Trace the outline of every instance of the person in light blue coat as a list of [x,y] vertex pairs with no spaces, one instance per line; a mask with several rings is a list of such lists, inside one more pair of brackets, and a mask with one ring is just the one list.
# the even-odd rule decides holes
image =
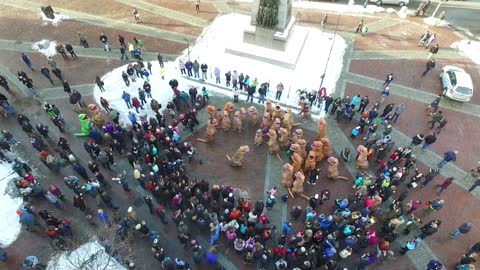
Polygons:
[[111,226],[111,222],[109,218],[108,214],[101,209],[98,209],[97,212],[97,216],[99,217],[100,221],[104,223],[109,226]]
[[128,108],[128,109],[133,108],[131,101],[131,97],[130,94],[125,91],[123,91],[122,98],[125,102]]

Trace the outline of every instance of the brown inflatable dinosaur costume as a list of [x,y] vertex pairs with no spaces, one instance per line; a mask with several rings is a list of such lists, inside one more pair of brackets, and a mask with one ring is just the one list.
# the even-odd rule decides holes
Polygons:
[[283,166],[282,180],[281,183],[283,187],[287,188],[291,188],[293,184],[293,168],[291,164],[287,163]]
[[339,179],[348,180],[348,178],[347,177],[339,176],[338,167],[338,159],[332,156],[327,159],[328,164],[327,174],[327,178],[335,180]]
[[356,168],[360,170],[364,170],[368,169],[369,165],[368,158],[367,160],[368,152],[368,151],[366,147],[362,145],[359,145],[357,149],[358,155],[357,163],[356,164]]
[[231,157],[227,154],[226,156],[227,158],[230,162],[230,166],[235,167],[241,167],[242,165],[242,161],[244,157],[245,153],[249,152],[250,150],[249,146],[247,145],[242,145],[244,146],[240,146],[238,150],[236,152],[233,157],[229,158]]

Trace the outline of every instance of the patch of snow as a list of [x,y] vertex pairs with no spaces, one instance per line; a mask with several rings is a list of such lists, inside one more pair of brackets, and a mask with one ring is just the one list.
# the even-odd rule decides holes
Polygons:
[[478,65],[479,63],[480,65],[480,42],[478,41],[462,40],[452,44],[450,47],[458,50],[468,57],[474,62]]
[[448,22],[444,20],[440,20],[439,18],[432,17],[428,17],[423,19],[424,23],[429,25],[434,26],[441,27],[448,26]]
[[[118,68],[116,68],[102,77],[105,84],[104,87],[106,91],[102,93],[97,85],[94,88],[94,96],[98,104],[100,104],[100,96],[108,100],[110,107],[116,109],[120,114],[119,120],[123,126],[130,126],[131,124],[128,118],[128,112],[131,111],[136,113],[135,109],[128,109],[122,97],[123,91],[125,91],[131,95],[131,98],[138,97],[138,88],[143,88],[144,79],[137,78],[135,82],[130,81],[130,86],[127,87],[124,82],[122,76],[122,72],[127,70],[128,63]],[[178,71],[174,62],[164,62],[165,72],[165,80],[162,80],[160,76],[160,67],[157,61],[152,61],[152,73],[150,76],[150,84],[152,88],[152,95],[162,106],[162,108],[166,108],[167,103],[173,99],[173,92],[168,83],[170,79],[166,79],[168,78],[176,77],[169,74],[176,74]],[[144,110],[140,110],[140,114],[142,115],[146,114],[150,116],[155,115],[149,103],[144,105]],[[184,90],[186,89],[178,87],[179,89]],[[137,113],[137,119],[139,119],[139,115]],[[147,99],[148,103],[150,100],[148,97]],[[145,66],[148,64],[145,61]]]
[[[237,70],[238,74],[250,75],[251,79],[258,78],[259,85],[265,82],[270,82],[270,90],[266,97],[273,100],[276,92],[275,87],[281,81],[285,89],[282,95],[281,102],[296,107],[298,103],[296,89],[318,90],[331,46],[334,40],[334,35],[314,28],[308,28],[309,33],[301,54],[297,62],[295,71],[260,61],[225,53],[225,48],[243,42],[243,30],[250,25],[250,16],[238,14],[229,14],[217,18],[206,31],[205,35],[201,37],[190,51],[190,57],[192,61],[198,59],[199,63],[205,62],[209,67],[207,82],[215,84],[215,78],[213,74],[214,67],[219,67],[221,76],[222,86],[225,86],[225,72]],[[327,89],[327,93],[332,93],[343,67],[343,57],[346,47],[346,42],[341,36],[337,35],[328,64],[327,70],[323,85]],[[179,58],[188,60],[188,55],[185,51]],[[266,49],[258,47],[259,52]],[[191,81],[187,81],[186,84],[192,84]],[[180,85],[184,84],[179,79]],[[227,94],[232,96],[231,91]],[[176,74],[180,74],[177,69]],[[294,27],[303,27],[297,25]]]
[[82,269],[92,269],[115,270],[125,270],[127,269],[107,254],[104,248],[97,240],[93,242],[89,242],[70,252],[62,252],[52,257],[47,266],[47,270],[59,270]]
[[[243,30],[250,25],[250,16],[238,14],[228,14],[216,18],[214,22],[206,29],[204,33],[190,49],[190,61],[198,60],[200,64],[204,63],[208,65],[207,83],[215,84],[214,68],[219,67],[221,76],[221,86],[225,87],[225,72],[236,70],[240,74],[249,75],[251,79],[257,78],[259,83],[269,82],[270,88],[266,98],[275,100],[276,86],[281,81],[285,87],[280,102],[297,108],[299,97],[296,92],[299,89],[318,90],[331,46],[334,40],[334,35],[314,28],[308,28],[309,33],[302,52],[297,62],[295,70],[288,69],[256,60],[227,53],[225,51],[229,46],[243,42]],[[152,87],[152,96],[165,108],[167,102],[173,98],[173,92],[168,84],[169,79],[176,78],[179,83],[178,90],[188,92],[189,87],[197,87],[200,94],[203,85],[207,88],[211,96],[218,94],[234,97],[230,86],[228,90],[222,88],[205,85],[201,80],[192,81],[181,75],[178,65],[178,59],[188,60],[188,52],[187,50],[174,62],[165,62],[165,80],[160,79],[158,62],[153,62],[152,73],[150,77],[150,83]],[[128,65],[124,65],[103,76],[106,92],[102,93],[99,88],[95,85],[94,94],[96,101],[100,105],[100,97],[106,98],[111,107],[120,112],[120,122],[124,125],[130,125],[128,118],[128,111],[135,111],[135,109],[128,109],[124,101],[121,97],[123,91],[127,91],[132,97],[138,97],[138,88],[143,86],[144,79],[139,78],[128,87],[124,83],[121,75]],[[328,64],[328,68],[322,86],[327,89],[327,94],[333,93],[343,67],[343,58],[346,47],[346,41],[337,34]],[[152,116],[153,112],[148,103],[140,113]],[[315,114],[319,110],[314,106],[311,110]],[[240,104],[244,103],[245,97],[240,96]],[[258,47],[259,52],[266,49]]]
[[62,21],[70,19],[70,17],[66,15],[54,14],[54,19],[47,18],[43,12],[40,12],[40,13],[42,20],[46,23],[50,23],[54,26],[58,26],[58,24]]
[[[414,17],[416,12],[415,10],[409,10],[407,6],[402,6],[399,11],[396,11],[392,9],[399,17],[404,18],[410,17]],[[390,13],[388,10],[386,11]]]
[[56,45],[57,47],[57,42],[44,39],[42,40],[37,42],[32,45],[32,49],[33,49],[43,54],[47,57],[51,57],[56,55],[57,54]]
[[16,212],[19,206],[23,201],[21,197],[12,197],[9,193],[9,183],[20,176],[12,170],[12,164],[4,162],[0,164],[0,204],[3,207],[0,207],[0,219],[1,217],[0,226],[0,245],[4,247],[8,246],[16,240],[21,230],[21,225],[18,216]]

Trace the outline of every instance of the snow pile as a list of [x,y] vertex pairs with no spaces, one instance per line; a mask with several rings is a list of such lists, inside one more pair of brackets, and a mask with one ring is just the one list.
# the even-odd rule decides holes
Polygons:
[[396,13],[399,17],[404,18],[410,17],[414,17],[416,12],[415,10],[409,10],[407,6],[402,6],[399,11],[396,11],[392,9],[387,9],[388,14],[389,13],[392,13],[391,10]]
[[[213,72],[215,67],[219,67],[221,76],[222,86],[225,86],[225,72],[236,70],[239,74],[249,75],[252,81],[256,77],[259,83],[270,82],[270,90],[266,97],[274,99],[276,86],[279,82],[283,83],[285,89],[282,95],[281,102],[296,107],[298,103],[296,89],[318,90],[323,72],[325,68],[330,49],[334,39],[332,34],[313,28],[308,29],[309,33],[301,54],[296,64],[296,69],[292,70],[252,59],[224,53],[225,49],[243,42],[243,29],[249,26],[250,16],[238,14],[231,14],[218,17],[207,30],[204,36],[199,39],[194,47],[190,49],[190,57],[192,61],[198,59],[199,63],[206,63],[209,69],[207,82],[215,84],[215,78]],[[337,35],[328,64],[327,70],[323,85],[327,89],[327,93],[332,93],[335,87],[343,66],[343,57],[346,47],[346,41],[341,37]],[[188,58],[187,51],[180,57],[186,61]],[[192,85],[191,81],[186,81],[187,85]],[[214,87],[207,89],[216,91]],[[179,80],[180,86],[185,85]],[[266,49],[259,48],[259,52]],[[289,92],[290,98],[286,98]],[[177,69],[176,74],[180,74]],[[294,27],[302,27],[297,25]],[[231,92],[227,93],[231,96]]]
[[448,26],[448,22],[444,20],[440,20],[439,18],[431,17],[426,17],[428,18],[424,18],[424,20],[423,20],[425,24],[433,26],[437,26],[441,27]]
[[47,18],[43,12],[40,13],[42,20],[46,23],[50,23],[54,26],[58,26],[58,25],[61,21],[70,19],[70,17],[66,15],[54,14],[54,19]]
[[[128,118],[128,111],[136,112],[134,108],[129,110],[125,102],[122,98],[123,91],[128,92],[131,96],[131,98],[136,97],[138,98],[138,88],[143,88],[144,80],[138,77],[135,82],[131,82],[129,87],[126,86],[122,77],[122,71],[126,71],[128,64],[127,64],[113,70],[101,78],[105,83],[104,87],[106,91],[102,93],[96,85],[94,91],[94,96],[98,104],[100,104],[100,97],[107,99],[111,108],[113,108],[120,112],[119,120],[123,126],[129,126],[131,123]],[[152,63],[152,75],[150,75],[150,84],[152,88],[152,95],[162,106],[162,108],[165,108],[167,103],[173,99],[173,92],[168,84],[169,78],[176,77],[179,70],[175,71],[176,64],[172,62],[165,63],[165,80],[162,80],[160,76],[160,67],[157,60]],[[141,115],[147,114],[151,116],[155,115],[149,103],[144,105],[144,110],[139,109]],[[139,116],[137,113],[137,118],[139,121]],[[148,103],[151,99],[147,98]],[[180,89],[189,91],[180,87]]]
[[0,225],[0,245],[3,247],[7,246],[14,242],[18,236],[21,230],[21,225],[16,211],[18,207],[23,201],[21,197],[12,197],[8,194],[9,188],[9,183],[14,179],[19,177],[18,174],[13,171],[11,164],[5,162],[0,164],[0,205],[3,205],[0,208],[0,216],[1,220]]
[[57,54],[56,45],[57,47],[57,42],[44,39],[42,40],[37,42],[32,45],[32,49],[33,49],[43,54],[47,57],[51,57],[56,55]]
[[469,57],[471,60],[477,64],[480,64],[480,42],[478,41],[462,40],[452,44],[450,47],[456,49],[460,51],[465,55]]
[[54,256],[48,263],[47,270],[59,270],[82,269],[91,269],[114,270],[125,270],[127,269],[107,254],[104,248],[97,240],[93,242],[89,242],[70,252],[63,252]]

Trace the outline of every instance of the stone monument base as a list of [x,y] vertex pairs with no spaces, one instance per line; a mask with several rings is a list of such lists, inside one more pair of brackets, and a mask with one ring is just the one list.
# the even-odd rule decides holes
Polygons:
[[279,32],[272,29],[268,29],[249,25],[245,28],[243,38],[243,43],[235,44],[225,48],[225,53],[233,54],[238,56],[245,57],[294,70],[296,68],[296,64],[305,44],[308,34],[308,29],[304,27],[299,27],[294,24],[296,18],[292,17],[288,26],[283,32]]

